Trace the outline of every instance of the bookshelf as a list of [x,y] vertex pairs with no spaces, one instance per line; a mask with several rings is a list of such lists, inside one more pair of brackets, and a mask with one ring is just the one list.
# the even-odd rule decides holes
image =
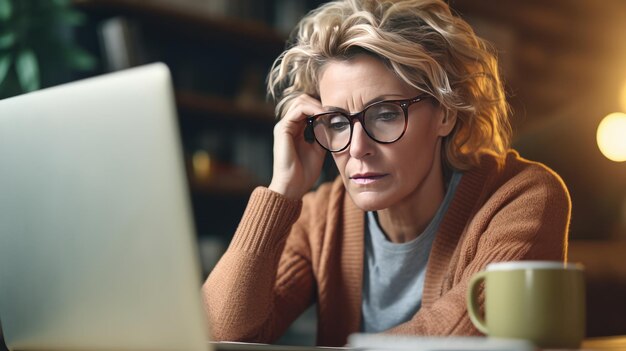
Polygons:
[[270,106],[264,104],[260,105],[240,106],[234,101],[217,96],[202,94],[192,91],[181,90],[176,92],[176,101],[180,110],[191,114],[203,116],[207,118],[213,118],[217,120],[224,120],[234,119],[256,123],[272,125],[276,122],[273,110]]
[[210,8],[195,5],[191,2],[160,0],[73,0],[74,5],[84,12],[101,17],[122,16],[140,19],[144,23],[157,24],[164,29],[171,30],[177,35],[183,35],[188,39],[195,40],[205,44],[211,44],[216,41],[225,42],[238,49],[258,56],[273,57],[275,53],[282,51],[286,38],[268,25],[260,21],[221,16],[211,12]]
[[[286,36],[261,19],[247,19],[217,14],[207,7],[210,2],[191,0],[73,0],[74,6],[88,17],[85,39],[91,42],[84,46],[95,48],[100,63],[99,74],[158,61],[166,63],[172,72],[181,133],[197,230],[200,237],[215,237],[227,244],[234,232],[245,207],[249,195],[256,186],[270,184],[272,163],[272,129],[275,122],[273,106],[265,100],[265,77],[273,61],[285,48]],[[249,6],[267,5],[266,1],[252,1]]]

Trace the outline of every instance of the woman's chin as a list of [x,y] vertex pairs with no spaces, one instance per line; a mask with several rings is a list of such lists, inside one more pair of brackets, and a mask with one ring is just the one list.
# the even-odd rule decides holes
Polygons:
[[379,192],[375,192],[348,192],[355,205],[364,211],[376,211],[381,210],[387,208],[391,206],[390,200],[389,202],[389,197],[384,195]]

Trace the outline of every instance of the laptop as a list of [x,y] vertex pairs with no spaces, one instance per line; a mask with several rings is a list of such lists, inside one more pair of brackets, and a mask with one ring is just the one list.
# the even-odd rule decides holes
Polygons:
[[141,67],[56,87],[0,101],[0,317],[8,347],[13,350],[69,349],[208,350],[208,329],[201,300],[201,276],[169,70],[163,63]]

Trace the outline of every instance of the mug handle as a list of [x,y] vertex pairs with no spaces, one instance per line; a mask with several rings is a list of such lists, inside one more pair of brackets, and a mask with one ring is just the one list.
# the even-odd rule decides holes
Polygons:
[[487,271],[483,271],[476,274],[471,278],[468,289],[467,298],[468,313],[471,321],[478,330],[484,334],[488,334],[488,330],[485,323],[485,319],[480,315],[478,299],[478,293],[479,283],[485,279]]

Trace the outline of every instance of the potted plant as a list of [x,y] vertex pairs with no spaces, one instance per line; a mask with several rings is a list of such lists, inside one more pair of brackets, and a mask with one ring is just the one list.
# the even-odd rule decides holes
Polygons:
[[71,72],[90,70],[95,67],[96,62],[93,56],[75,44],[73,36],[73,28],[84,23],[85,17],[73,8],[70,0],[0,0],[0,99],[26,92],[32,91],[44,86],[56,84],[63,81]]

